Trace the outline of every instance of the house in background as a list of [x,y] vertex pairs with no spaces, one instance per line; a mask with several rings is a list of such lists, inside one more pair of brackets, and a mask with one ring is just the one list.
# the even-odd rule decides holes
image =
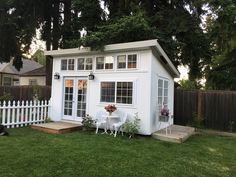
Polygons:
[[[65,120],[82,122],[82,117],[88,114],[94,117],[98,111],[104,110],[104,107],[110,104],[115,104],[118,110],[124,112],[128,112],[128,119],[132,119],[137,111],[140,119],[140,134],[148,135],[166,126],[166,125],[159,126],[159,120],[160,110],[163,105],[167,105],[172,116],[173,115],[174,93],[174,78],[179,77],[179,73],[159,44],[156,39],[143,41],[106,45],[103,51],[93,51],[88,48],[78,48],[49,51],[45,51],[45,55],[53,56],[53,74],[52,85],[51,108],[51,113],[50,118],[55,121]],[[170,119],[170,124],[173,124],[173,119]]]
[[24,73],[20,75],[19,82],[20,85],[38,85],[42,86],[46,85],[46,70],[45,66],[38,68],[34,70],[27,72]]
[[[28,72],[42,67],[42,65],[32,60],[26,59],[22,59],[23,65],[19,72],[13,65],[13,60],[12,60],[8,63],[0,63],[0,85],[5,86],[16,86],[20,85],[20,75],[21,75]],[[30,84],[25,84],[28,85]]]

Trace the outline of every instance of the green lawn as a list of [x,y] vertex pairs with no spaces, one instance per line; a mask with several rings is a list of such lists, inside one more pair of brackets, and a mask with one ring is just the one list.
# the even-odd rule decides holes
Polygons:
[[104,177],[109,176],[130,177],[134,176],[147,177],[204,177],[231,177],[236,176],[236,138],[214,136],[202,135],[195,135],[183,144],[176,144],[158,141],[154,140],[149,137],[140,137],[130,140],[125,137],[118,136],[117,138],[107,135],[96,135],[93,133],[78,132],[61,135],[53,135],[39,132],[26,128],[20,128],[16,129],[10,129],[10,137],[0,137],[0,177],[26,177],[30,176],[59,177],[75,177],[79,176],[86,177]]

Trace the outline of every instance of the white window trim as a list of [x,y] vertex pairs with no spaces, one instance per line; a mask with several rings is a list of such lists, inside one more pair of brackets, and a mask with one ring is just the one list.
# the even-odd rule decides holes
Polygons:
[[[116,59],[116,56],[114,55],[103,55],[101,56],[96,56],[95,59],[95,69],[97,72],[102,71],[115,71],[115,67],[117,67],[115,65],[116,61],[115,63]],[[113,58],[113,69],[105,69],[105,58],[109,56],[112,56]],[[103,69],[97,69],[97,58],[99,58],[102,57],[104,58]]]
[[[88,72],[91,71],[89,72],[93,71],[94,65],[94,57],[87,57],[81,56],[83,57],[77,57],[76,62],[76,71],[83,72]],[[78,59],[79,59],[82,58],[84,59],[84,69],[83,70],[79,70],[78,67]],[[91,58],[92,60],[92,69],[90,70],[86,70],[86,60]]]
[[[116,65],[116,69],[117,71],[132,70],[137,70],[139,67],[139,58],[140,58],[138,53],[127,53],[123,54],[120,54],[116,55],[116,63],[115,61]],[[136,61],[136,68],[128,68],[128,55],[136,55],[137,56]],[[118,56],[126,56],[126,68],[118,68]]]
[[[61,58],[60,61],[60,71],[64,72],[65,71],[75,71],[76,69],[75,68],[77,65],[77,60],[74,58]],[[69,60],[74,60],[74,69],[73,70],[69,70]],[[66,70],[62,70],[62,60],[66,60],[67,62]]]
[[[122,79],[124,80],[103,80],[99,81],[99,87],[100,91],[99,94],[99,104],[97,105],[104,105],[104,106],[109,104],[113,104],[121,107],[134,107],[136,104],[136,92],[137,94],[136,85],[136,80],[127,79],[129,80]],[[117,82],[132,82],[133,84],[133,88],[132,92],[133,90],[132,97],[132,104],[116,103],[116,99],[117,93],[116,94],[117,88]],[[104,82],[115,82],[115,102],[101,102],[101,83]]]
[[[169,90],[170,83],[169,79],[164,77],[159,76],[157,82],[157,100],[158,108],[161,106],[161,108],[162,108],[164,104],[163,104],[164,102],[164,82],[167,81],[168,82],[167,93],[167,104],[164,105],[168,105],[167,106],[169,105],[169,92],[170,88]],[[159,102],[158,104],[159,92],[159,90],[158,92],[159,88],[159,79],[163,81],[162,97],[162,102],[160,106]]]

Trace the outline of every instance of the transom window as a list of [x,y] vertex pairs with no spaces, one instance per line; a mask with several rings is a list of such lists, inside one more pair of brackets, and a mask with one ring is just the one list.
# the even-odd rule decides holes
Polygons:
[[128,104],[132,104],[133,100],[133,82],[101,82],[101,96],[100,101],[103,102],[115,103]]
[[129,55],[121,55],[117,56],[117,69],[126,69],[137,68],[137,54],[131,54]]
[[74,59],[62,59],[61,62],[61,70],[74,70],[74,61],[75,63]]
[[92,58],[78,58],[77,67],[78,70],[92,70]]
[[163,79],[158,79],[158,105],[160,110],[163,106],[164,105],[168,105],[168,81]]
[[104,57],[97,57],[96,60],[96,69],[98,70],[109,69],[113,69],[114,61],[114,57],[112,56],[108,56]]

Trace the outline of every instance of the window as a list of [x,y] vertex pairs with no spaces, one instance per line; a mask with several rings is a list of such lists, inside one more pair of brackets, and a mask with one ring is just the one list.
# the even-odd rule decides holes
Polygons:
[[117,68],[120,69],[125,69],[126,67],[126,55],[119,55],[121,56],[117,56]]
[[77,67],[78,70],[92,70],[92,58],[78,58]]
[[133,100],[133,82],[101,82],[101,97],[100,101],[103,102],[115,103],[128,104],[132,104]]
[[102,82],[101,85],[101,102],[115,102],[115,82]]
[[98,70],[109,69],[113,69],[114,57],[112,56],[106,56],[105,58],[103,57],[97,57],[96,60],[96,69]]
[[121,55],[117,56],[117,69],[128,69],[137,68],[137,54],[132,54],[130,55]]
[[12,78],[10,77],[4,77],[3,81],[3,85],[6,86],[11,86],[12,84]]
[[68,70],[74,70],[74,59],[69,59],[68,62]]
[[135,54],[131,55],[128,55],[128,68],[136,68],[137,60],[137,55]]
[[117,88],[116,101],[117,103],[128,104],[132,104],[133,88],[133,83],[131,82],[117,82]]
[[97,57],[96,60],[96,69],[104,69],[104,57]]
[[61,60],[61,70],[67,70],[67,61],[68,60],[65,59]]
[[29,79],[29,85],[37,85],[37,79]]
[[68,59],[65,59],[61,60],[61,70],[74,70],[74,59],[70,59],[66,60]]
[[158,79],[158,105],[160,110],[163,106],[164,105],[168,105],[168,81],[163,79]]

